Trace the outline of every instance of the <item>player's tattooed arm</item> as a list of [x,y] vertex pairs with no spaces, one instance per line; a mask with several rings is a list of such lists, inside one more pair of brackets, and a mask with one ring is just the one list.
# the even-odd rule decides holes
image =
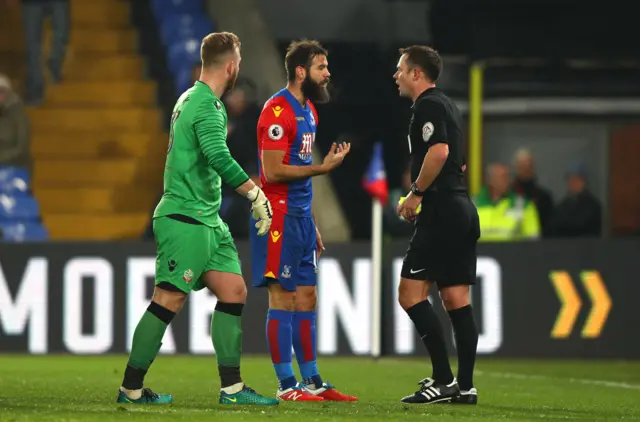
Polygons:
[[300,166],[296,166],[284,164],[285,151],[279,150],[263,150],[262,155],[262,165],[265,178],[268,182],[277,183],[281,183],[315,176],[323,174],[327,171],[322,165]]
[[350,143],[343,142],[342,144],[333,143],[328,154],[325,157],[322,164],[306,166],[295,166],[284,164],[285,151],[281,150],[264,150],[262,154],[262,162],[265,178],[270,182],[281,183],[303,178],[311,177],[327,173],[340,165],[345,157],[350,151]]

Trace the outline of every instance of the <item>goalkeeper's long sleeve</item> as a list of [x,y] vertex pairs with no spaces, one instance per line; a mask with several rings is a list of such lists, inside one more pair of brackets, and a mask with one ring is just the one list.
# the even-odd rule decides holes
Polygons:
[[246,182],[250,178],[247,174],[231,155],[228,147],[226,143],[226,120],[223,114],[212,111],[212,105],[204,102],[199,107],[197,111],[194,125],[194,129],[201,149],[207,161],[211,166],[220,176],[223,182],[235,189],[239,186]]

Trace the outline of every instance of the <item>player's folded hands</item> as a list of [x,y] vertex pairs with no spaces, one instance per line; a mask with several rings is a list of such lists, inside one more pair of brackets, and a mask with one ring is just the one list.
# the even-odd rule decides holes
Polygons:
[[273,215],[272,207],[269,201],[260,188],[256,186],[251,190],[247,196],[253,202],[252,211],[252,216],[258,222],[254,225],[258,230],[258,235],[263,236],[268,233],[272,223]]

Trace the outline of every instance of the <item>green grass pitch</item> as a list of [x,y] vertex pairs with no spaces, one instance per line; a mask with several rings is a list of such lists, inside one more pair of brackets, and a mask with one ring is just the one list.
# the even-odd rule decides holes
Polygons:
[[[0,355],[0,421],[265,421],[401,421],[425,418],[477,420],[508,420],[512,421],[551,420],[585,421],[590,420],[640,420],[640,362],[594,361],[535,361],[480,359],[477,364],[476,385],[479,391],[480,404],[476,406],[428,405],[403,405],[398,399],[416,390],[419,379],[430,374],[430,365],[427,359],[386,358],[376,361],[366,358],[319,358],[319,366],[324,377],[345,392],[359,396],[359,403],[335,403],[305,404],[285,401],[275,408],[222,406],[217,403],[219,384],[214,356],[158,356],[144,384],[158,392],[174,394],[175,403],[169,406],[147,406],[117,405],[115,401],[127,356],[97,356],[93,357]],[[265,395],[275,394],[274,372],[268,357],[244,357],[243,362],[243,376],[248,385]]]

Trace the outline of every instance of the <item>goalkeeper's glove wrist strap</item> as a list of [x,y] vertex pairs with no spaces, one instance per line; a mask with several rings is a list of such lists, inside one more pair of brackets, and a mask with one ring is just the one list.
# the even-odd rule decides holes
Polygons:
[[259,196],[260,190],[261,189],[257,186],[255,186],[248,192],[247,192],[246,196],[251,202],[255,202]]

